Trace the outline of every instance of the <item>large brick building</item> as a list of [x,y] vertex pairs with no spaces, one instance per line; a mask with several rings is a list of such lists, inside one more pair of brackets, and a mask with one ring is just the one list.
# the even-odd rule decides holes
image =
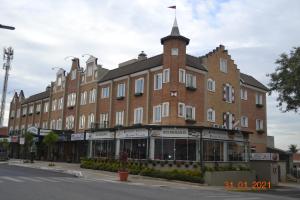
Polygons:
[[121,151],[127,151],[130,158],[146,159],[206,161],[204,162],[248,161],[248,155],[249,151],[265,152],[267,140],[266,96],[267,88],[251,76],[241,73],[223,45],[220,46],[203,56],[193,56],[186,53],[186,48],[191,40],[181,35],[175,19],[171,34],[161,39],[163,50],[161,54],[148,58],[144,52],[140,52],[137,59],[133,59],[120,64],[118,68],[112,70],[108,70],[97,64],[97,58],[92,56],[87,60],[85,70],[79,66],[79,59],[73,58],[71,69],[68,74],[62,69],[58,70],[56,79],[44,92],[25,98],[23,92],[15,93],[10,106],[9,124],[8,125],[11,137],[22,137],[22,131],[37,128],[38,135],[43,135],[51,128],[65,137],[60,137],[61,143],[57,148],[57,157],[64,160],[70,157],[75,159],[83,155],[97,157],[118,156]]

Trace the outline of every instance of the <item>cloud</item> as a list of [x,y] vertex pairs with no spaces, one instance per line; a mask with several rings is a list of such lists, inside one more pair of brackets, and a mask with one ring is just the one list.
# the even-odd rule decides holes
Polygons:
[[[169,34],[173,20],[173,10],[166,8],[174,3],[174,1],[163,2],[158,0],[148,1],[139,0],[129,1],[100,1],[69,0],[63,1],[3,0],[0,6],[0,14],[1,24],[16,26],[16,31],[0,30],[0,45],[5,46],[12,45],[15,50],[15,57],[9,81],[9,91],[16,89],[24,89],[26,96],[42,91],[55,77],[55,71],[51,71],[51,67],[61,67],[70,70],[70,61],[63,60],[67,56],[81,57],[86,52],[99,58],[99,62],[105,67],[111,69],[117,67],[118,63],[137,57],[138,53],[143,49],[150,57],[162,52],[160,38]],[[247,0],[243,1],[233,0],[206,0],[202,1],[188,0],[177,1],[177,18],[181,34],[191,39],[187,52],[199,56],[207,53],[220,44],[224,44],[242,72],[252,75],[265,84],[269,83],[265,74],[270,73],[275,69],[275,61],[282,52],[287,52],[294,46],[299,46],[300,24],[299,0],[284,1],[280,0],[270,1]],[[282,114],[276,107],[275,94],[268,98],[268,134],[276,136],[275,140],[277,147],[286,148],[288,144],[297,142],[300,147],[300,131],[299,115],[292,113]],[[8,95],[7,101],[11,101],[12,93]],[[0,77],[4,76],[3,70],[0,71]],[[7,122],[8,113],[7,111],[5,121]]]

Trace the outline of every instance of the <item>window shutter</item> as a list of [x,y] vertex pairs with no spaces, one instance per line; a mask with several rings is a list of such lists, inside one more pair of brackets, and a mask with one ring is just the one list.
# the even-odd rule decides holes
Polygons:
[[212,82],[213,91],[215,91],[215,81]]
[[248,127],[248,118],[246,116],[245,121],[245,126]]
[[223,101],[226,101],[226,86],[227,85],[223,84]]
[[233,86],[231,92],[232,90],[232,98],[231,99],[233,104],[235,102],[235,98],[234,94],[235,95]]
[[223,116],[223,125],[226,126],[226,122],[227,116],[226,118],[226,113],[224,111]]
[[232,127],[234,125],[235,121],[235,116],[236,115],[232,114]]
[[246,99],[247,101],[247,90],[244,90],[245,101]]
[[215,123],[215,112],[216,111],[212,110],[212,119]]
[[195,107],[192,107],[192,117],[195,121],[196,118],[195,117]]

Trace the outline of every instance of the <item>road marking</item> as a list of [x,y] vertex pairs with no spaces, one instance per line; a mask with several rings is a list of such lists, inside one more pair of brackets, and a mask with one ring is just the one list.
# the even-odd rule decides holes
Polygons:
[[34,177],[36,178],[43,181],[49,182],[58,183],[59,181],[51,179],[50,178],[52,177]]
[[233,198],[242,197],[238,195],[210,195],[206,197],[211,198],[230,198],[228,199]]
[[[71,183],[75,183],[76,182],[69,179],[66,177],[52,177],[52,179],[65,182]],[[73,177],[73,179],[74,179],[74,178]]]
[[3,179],[4,179],[15,182],[19,182],[20,183],[21,182],[25,182],[23,181],[15,178],[4,176],[0,177]]
[[[250,198],[246,197],[239,197],[238,200],[250,200],[263,199],[259,197],[248,197]],[[226,200],[232,200],[236,198],[225,198],[227,199],[223,199]]]
[[31,181],[34,182],[43,182],[40,180],[29,177],[19,176],[18,178]]

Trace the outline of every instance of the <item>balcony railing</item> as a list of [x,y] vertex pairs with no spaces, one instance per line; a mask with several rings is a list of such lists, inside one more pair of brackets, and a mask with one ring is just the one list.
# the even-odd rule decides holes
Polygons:
[[102,129],[109,128],[109,122],[107,121],[102,122],[104,123],[91,123],[91,129],[94,130]]

